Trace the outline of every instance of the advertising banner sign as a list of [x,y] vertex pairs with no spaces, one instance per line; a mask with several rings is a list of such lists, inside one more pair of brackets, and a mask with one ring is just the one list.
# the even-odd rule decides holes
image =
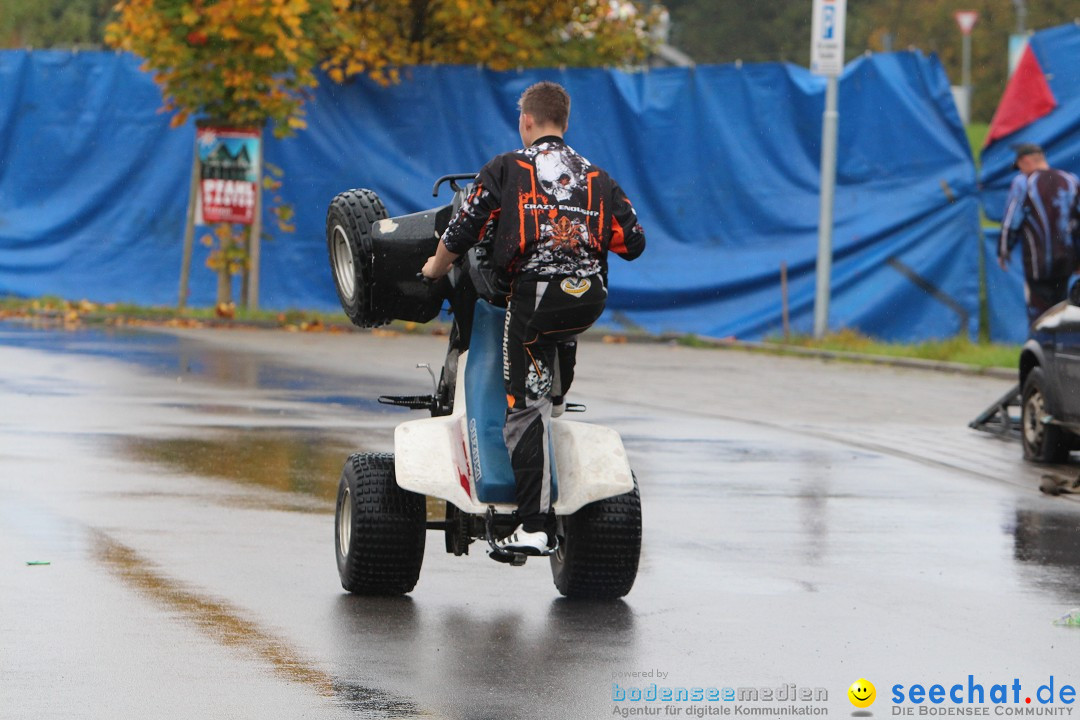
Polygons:
[[200,180],[196,222],[200,224],[225,223],[252,224],[254,220],[257,184],[259,175],[259,146],[261,135],[259,129],[245,129],[221,127],[198,127],[196,134],[196,147],[200,162]]

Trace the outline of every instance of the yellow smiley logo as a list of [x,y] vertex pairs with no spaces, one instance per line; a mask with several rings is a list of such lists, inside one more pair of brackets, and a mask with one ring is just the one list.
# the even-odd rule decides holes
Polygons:
[[848,692],[848,696],[851,703],[858,708],[866,708],[873,704],[876,697],[876,690],[873,684],[864,678],[860,678],[849,687]]

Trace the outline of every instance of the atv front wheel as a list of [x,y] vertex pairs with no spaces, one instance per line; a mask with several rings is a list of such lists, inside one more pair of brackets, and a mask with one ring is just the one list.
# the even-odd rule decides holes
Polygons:
[[633,491],[625,494],[590,503],[571,515],[557,518],[558,549],[550,558],[554,583],[561,594],[571,598],[613,599],[627,595],[635,581],[639,562],[642,533],[641,510],[639,490],[635,479]]
[[372,228],[379,220],[387,218],[387,211],[376,193],[366,189],[354,189],[340,193],[332,201],[327,212],[326,233],[328,250],[335,286],[343,309],[352,322],[362,328],[386,323],[389,319],[372,317],[373,299],[371,295],[373,255]]
[[424,496],[401,489],[396,483],[393,454],[354,454],[346,461],[339,487],[335,520],[335,542],[338,570],[343,588],[352,593],[366,595],[400,595],[412,590],[418,580],[424,554],[426,531],[426,505]]

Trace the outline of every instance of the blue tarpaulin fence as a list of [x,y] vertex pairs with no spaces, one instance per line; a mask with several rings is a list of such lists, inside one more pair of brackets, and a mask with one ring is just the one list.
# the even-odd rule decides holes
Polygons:
[[[447,172],[473,172],[495,153],[518,146],[516,99],[524,88],[542,78],[560,81],[575,99],[567,141],[618,179],[637,207],[649,239],[647,253],[633,264],[612,260],[608,321],[629,323],[649,330],[757,338],[781,330],[780,266],[787,263],[793,330],[808,333],[812,326],[824,81],[793,65],[756,64],[663,69],[634,73],[600,69],[537,70],[498,73],[470,67],[410,67],[401,84],[386,88],[362,79],[343,86],[324,81],[307,104],[309,128],[291,139],[266,141],[265,159],[285,170],[284,200],[296,208],[296,233],[282,235],[265,220],[272,239],[264,245],[261,278],[263,307],[337,308],[323,237],[325,208],[335,193],[351,187],[376,189],[393,215],[432,207],[431,182]],[[192,125],[169,131],[157,88],[132,56],[105,53],[0,51],[0,294],[41,295],[156,304],[175,303],[194,133]],[[979,226],[974,166],[943,69],[936,58],[905,52],[861,58],[849,64],[840,82],[840,120],[831,327],[850,327],[886,339],[915,340],[977,331]],[[197,253],[192,274],[192,303],[212,304],[216,280]]]
[[986,286],[988,335],[991,341],[1005,343],[1023,343],[1027,337],[1029,325],[1024,294],[1024,280],[1022,264],[1018,253],[1013,255],[1007,269],[1003,270],[999,267],[997,257],[1000,230],[996,228],[986,228],[983,234],[983,248],[986,273]]
[[1080,24],[1070,23],[1035,33],[1029,40],[1029,46],[1038,60],[1057,105],[1049,114],[986,147],[981,154],[981,173],[982,197],[987,217],[1000,223],[1010,182],[1015,175],[1013,143],[1030,142],[1040,144],[1046,151],[1051,166],[1065,169],[1080,175],[1080,51]]

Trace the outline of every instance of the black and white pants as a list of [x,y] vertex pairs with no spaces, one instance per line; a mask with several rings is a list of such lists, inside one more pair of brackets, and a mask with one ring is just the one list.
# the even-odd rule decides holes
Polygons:
[[554,278],[550,280],[514,280],[503,335],[504,377],[508,405],[504,435],[515,479],[519,518],[526,532],[550,531],[548,516],[551,509],[551,464],[549,445],[552,398],[565,395],[573,379],[577,335],[591,326],[601,316],[607,295],[601,275],[588,278]]

